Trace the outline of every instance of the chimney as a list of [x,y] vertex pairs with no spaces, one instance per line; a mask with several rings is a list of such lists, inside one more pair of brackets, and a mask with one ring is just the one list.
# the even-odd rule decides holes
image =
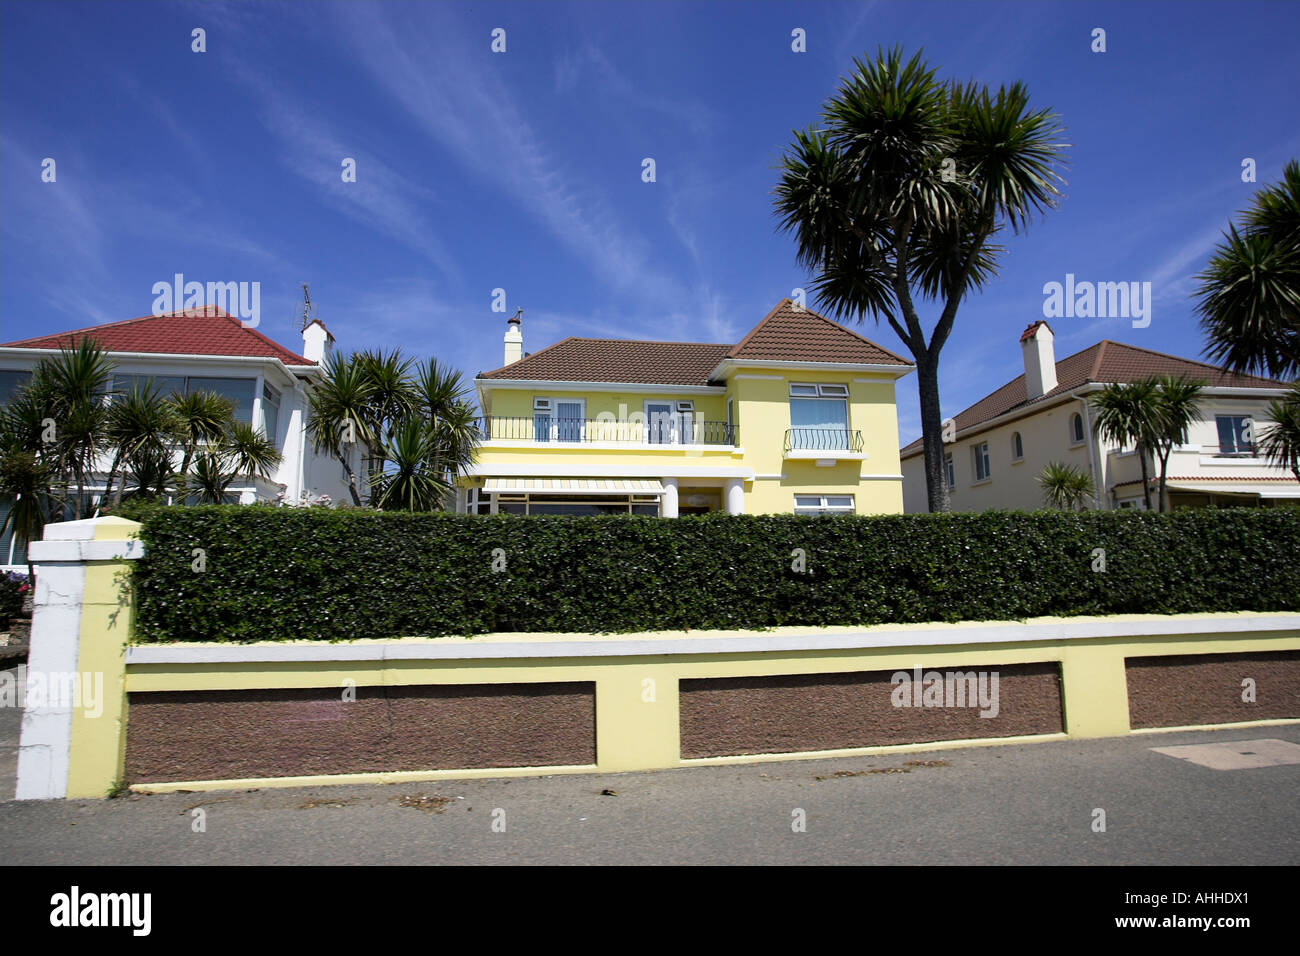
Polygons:
[[334,338],[318,318],[310,322],[302,332],[303,344],[303,356],[315,364],[323,364],[324,360],[331,354]]
[[520,360],[523,356],[523,350],[521,324],[522,307],[508,321],[508,328],[504,338],[504,365],[510,365]]
[[1057,386],[1057,380],[1053,345],[1054,335],[1046,322],[1040,320],[1029,325],[1020,338],[1023,355],[1025,375],[1026,399],[1031,401],[1041,397]]

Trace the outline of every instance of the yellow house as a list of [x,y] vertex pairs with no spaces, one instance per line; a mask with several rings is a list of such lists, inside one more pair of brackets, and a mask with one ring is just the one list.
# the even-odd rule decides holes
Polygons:
[[737,344],[682,343],[570,337],[532,354],[523,354],[521,320],[512,317],[505,334],[505,365],[476,377],[483,440],[476,463],[458,483],[457,510],[470,513],[679,515],[723,511],[730,513],[901,513],[903,505],[894,382],[912,370],[913,364],[830,320],[784,298]]

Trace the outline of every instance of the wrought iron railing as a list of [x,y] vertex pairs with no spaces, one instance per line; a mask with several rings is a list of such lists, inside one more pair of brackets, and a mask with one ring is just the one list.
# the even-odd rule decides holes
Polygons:
[[788,429],[785,434],[784,450],[787,454],[792,451],[846,451],[861,454],[864,444],[861,430],[833,427],[802,427]]
[[610,443],[634,445],[711,445],[738,446],[738,427],[723,421],[695,420],[685,416],[651,416],[644,420],[622,420],[565,418],[548,415],[531,417],[490,417],[476,420],[481,440],[508,440],[547,443]]

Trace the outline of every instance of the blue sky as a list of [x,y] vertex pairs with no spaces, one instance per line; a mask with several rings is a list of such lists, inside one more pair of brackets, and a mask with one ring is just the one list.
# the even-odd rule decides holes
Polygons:
[[[366,0],[338,3],[0,2],[0,341],[149,314],[153,284],[181,272],[190,280],[261,282],[261,331],[296,349],[299,283],[308,281],[320,315],[345,349],[395,346],[475,372],[500,365],[505,316],[491,311],[493,288],[505,288],[508,311],[523,306],[525,348],[532,352],[567,335],[735,342],[783,296],[808,282],[771,211],[774,166],[792,131],[810,124],[855,57],[898,43],[954,78],[1027,83],[1035,103],[1059,112],[1071,149],[1064,203],[1021,236],[1008,236],[1000,277],[963,305],[940,367],[944,414],[954,413],[1022,371],[1018,334],[1041,314],[1046,281],[1151,281],[1155,300],[1150,327],[1136,330],[1127,319],[1056,319],[1058,358],[1105,338],[1197,358],[1203,350],[1188,291],[1229,217],[1300,152],[1299,3],[545,3],[464,5]],[[920,434],[914,375],[898,385],[901,443]],[[906,351],[889,328],[866,323],[860,331],[893,351]],[[1256,160],[1258,185],[1240,181],[1243,158]],[[357,183],[341,182],[342,158],[356,158]],[[206,29],[207,53],[191,52],[192,28]],[[57,182],[40,181],[44,157],[57,160]],[[1106,29],[1107,52],[1090,51],[1093,28]],[[491,30],[506,29],[506,53],[491,52]],[[806,30],[807,53],[791,51],[792,29]],[[655,158],[657,182],[641,182],[643,158]]]

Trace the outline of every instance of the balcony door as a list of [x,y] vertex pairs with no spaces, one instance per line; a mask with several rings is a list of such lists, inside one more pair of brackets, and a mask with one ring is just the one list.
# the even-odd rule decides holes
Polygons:
[[580,399],[554,399],[545,401],[548,407],[542,407],[542,401],[534,402],[534,437],[537,442],[581,442],[583,437],[584,415],[584,402]]

